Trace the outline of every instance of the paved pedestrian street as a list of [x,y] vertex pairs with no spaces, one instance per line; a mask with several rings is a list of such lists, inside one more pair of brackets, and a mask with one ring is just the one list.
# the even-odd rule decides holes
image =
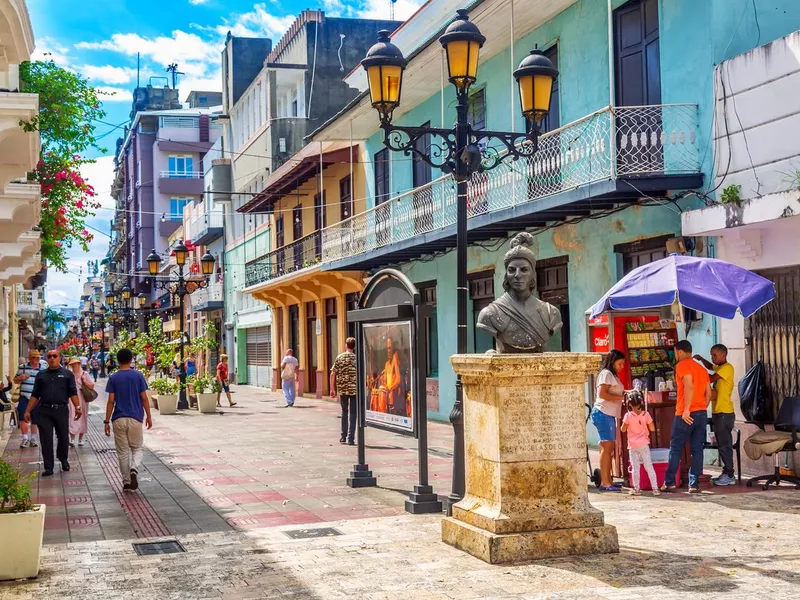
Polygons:
[[[34,581],[0,583],[0,599],[166,598],[316,598],[320,599],[513,598],[593,599],[674,598],[793,598],[800,583],[800,561],[796,533],[800,528],[800,490],[747,491],[741,487],[708,490],[697,498],[682,494],[631,498],[625,495],[592,493],[590,498],[619,532],[621,554],[549,560],[518,566],[491,566],[440,542],[440,515],[412,516],[403,511],[404,494],[416,483],[416,440],[368,428],[367,459],[378,478],[379,488],[353,490],[344,484],[355,457],[355,448],[338,444],[339,410],[336,403],[299,398],[296,408],[284,409],[279,395],[245,386],[236,388],[237,407],[221,409],[217,415],[202,415],[193,410],[162,417],[154,410],[154,428],[145,435],[146,452],[139,493],[122,493],[112,441],[101,434],[105,395],[92,403],[88,444],[70,451],[72,471],[33,482],[37,501],[48,505],[41,575]],[[452,429],[446,424],[430,424],[431,481],[439,495],[449,494]],[[37,449],[19,449],[19,436],[3,433],[4,457],[30,471],[40,469]],[[138,557],[132,543],[177,539],[186,552]],[[2,554],[13,552],[13,544],[2,540]],[[331,528],[330,535],[315,538],[321,528]]]

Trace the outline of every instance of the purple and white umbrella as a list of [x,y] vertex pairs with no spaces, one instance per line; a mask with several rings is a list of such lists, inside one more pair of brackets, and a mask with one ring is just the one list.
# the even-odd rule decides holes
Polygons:
[[776,297],[773,282],[753,272],[722,260],[673,254],[664,259],[641,266],[628,274],[609,290],[591,309],[592,319],[609,310],[640,310],[672,305],[676,303],[693,310],[732,320],[738,310],[747,318]]

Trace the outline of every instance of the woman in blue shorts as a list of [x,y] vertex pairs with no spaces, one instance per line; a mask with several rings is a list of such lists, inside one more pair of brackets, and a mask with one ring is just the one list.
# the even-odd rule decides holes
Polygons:
[[596,382],[596,396],[594,406],[591,412],[591,419],[599,434],[601,484],[598,489],[602,491],[621,491],[620,486],[614,484],[612,476],[612,459],[615,450],[616,434],[616,419],[621,418],[621,409],[624,396],[624,388],[619,378],[619,374],[624,367],[626,358],[621,351],[613,349],[606,356]]

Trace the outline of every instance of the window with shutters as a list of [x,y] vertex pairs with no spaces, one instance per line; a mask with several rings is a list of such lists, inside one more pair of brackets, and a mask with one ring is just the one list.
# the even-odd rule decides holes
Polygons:
[[667,254],[666,241],[675,236],[669,235],[643,239],[628,243],[619,244],[614,247],[614,251],[622,256],[623,276],[635,269],[641,266],[666,258]]
[[494,269],[480,273],[474,274],[469,277],[469,292],[473,307],[472,324],[472,330],[473,352],[481,354],[495,347],[494,337],[486,331],[477,327],[478,317],[481,310],[489,305],[494,299]]
[[427,377],[438,377],[439,371],[438,327],[436,292],[436,281],[416,285],[419,291],[421,296],[422,303],[433,308],[431,315],[426,318],[427,334],[427,344],[425,361]]

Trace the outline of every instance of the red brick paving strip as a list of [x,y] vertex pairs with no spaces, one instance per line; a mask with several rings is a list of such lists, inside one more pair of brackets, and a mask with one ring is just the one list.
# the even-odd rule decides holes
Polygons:
[[89,419],[89,430],[86,437],[94,450],[101,466],[129,520],[137,537],[163,537],[171,535],[169,530],[157,515],[155,510],[141,493],[123,492],[123,483],[115,453],[109,450],[113,449],[107,442],[104,432],[100,432],[93,422],[94,419]]

